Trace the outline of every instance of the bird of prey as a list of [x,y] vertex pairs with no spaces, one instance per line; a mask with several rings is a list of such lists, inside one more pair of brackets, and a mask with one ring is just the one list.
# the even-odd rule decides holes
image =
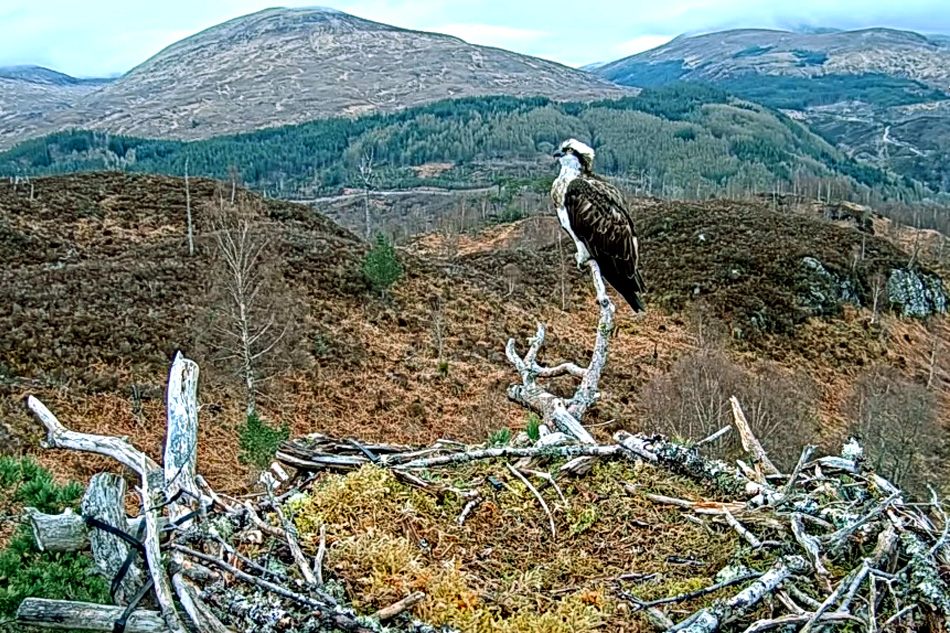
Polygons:
[[638,240],[620,192],[612,185],[592,172],[594,149],[575,139],[567,139],[554,154],[561,164],[560,174],[553,184],[551,194],[560,223],[573,240],[577,249],[575,258],[579,267],[592,258],[599,265],[603,278],[620,293],[635,312],[644,311],[645,307],[638,294],[646,290],[639,269]]

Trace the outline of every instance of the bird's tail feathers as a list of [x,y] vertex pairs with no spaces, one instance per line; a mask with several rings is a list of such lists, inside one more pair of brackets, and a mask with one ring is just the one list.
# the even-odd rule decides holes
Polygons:
[[635,271],[633,277],[628,277],[622,274],[604,269],[603,272],[605,280],[615,289],[616,289],[635,312],[646,312],[646,307],[638,293],[645,291],[645,285],[639,270]]

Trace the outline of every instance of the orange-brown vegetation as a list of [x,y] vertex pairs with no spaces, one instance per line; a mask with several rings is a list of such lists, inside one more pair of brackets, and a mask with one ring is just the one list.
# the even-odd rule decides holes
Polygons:
[[[512,336],[522,345],[542,319],[550,329],[541,362],[586,361],[597,321],[588,280],[577,269],[552,217],[538,217],[461,236],[447,258],[443,234],[426,236],[400,249],[405,274],[385,299],[370,291],[360,272],[366,244],[307,207],[266,199],[259,204],[260,230],[270,242],[268,257],[301,313],[281,360],[262,383],[256,404],[263,419],[288,424],[293,435],[315,432],[395,442],[428,443],[441,436],[475,443],[501,427],[523,428],[527,414],[506,400],[505,388],[515,377],[503,355],[505,341]],[[201,366],[199,466],[218,490],[235,492],[247,486],[252,474],[236,460],[244,403],[240,383],[215,351],[221,344],[210,325],[216,313],[214,237],[204,228],[197,233],[195,257],[186,254],[184,182],[171,178],[100,173],[37,179],[33,192],[0,183],[0,418],[5,452],[35,452],[41,433],[22,405],[23,394],[36,393],[71,429],[124,435],[157,458],[164,436],[164,382],[173,353],[179,349]],[[831,271],[855,271],[862,281],[909,255],[885,239],[756,203],[665,203],[647,200],[634,205],[652,310],[640,318],[620,306],[610,360],[601,382],[602,398],[586,420],[601,435],[615,428],[653,430],[655,414],[641,396],[647,386],[654,391],[686,357],[711,348],[750,377],[778,375],[792,384],[808,379],[808,388],[788,394],[814,393],[819,432],[799,442],[826,441],[830,449],[846,433],[842,407],[860,376],[875,364],[890,367],[912,382],[927,384],[945,404],[948,391],[946,354],[950,331],[943,317],[924,323],[885,315],[872,325],[868,309],[838,307],[816,317],[797,300],[801,257],[815,257]],[[39,459],[59,475],[83,479],[110,464],[83,456],[38,452]],[[197,227],[209,226],[203,210],[231,194],[211,181],[191,180]],[[567,393],[573,379],[559,378],[552,388]],[[695,300],[702,299],[704,317],[697,321]],[[274,311],[287,310],[286,300],[275,301]],[[857,287],[863,303],[868,288]]]

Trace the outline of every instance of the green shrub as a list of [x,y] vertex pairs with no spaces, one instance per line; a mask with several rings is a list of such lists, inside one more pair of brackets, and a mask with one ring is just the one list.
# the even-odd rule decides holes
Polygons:
[[511,439],[511,430],[506,427],[490,434],[487,441],[488,447],[503,447],[508,445]]
[[394,247],[380,233],[377,237],[376,245],[369,251],[363,263],[363,274],[374,290],[384,293],[402,276],[402,268],[397,259]]
[[529,438],[534,441],[538,441],[540,438],[540,431],[541,419],[535,412],[530,412],[528,418],[526,428],[526,432]]
[[250,463],[263,470],[270,464],[280,443],[288,439],[289,435],[289,428],[286,424],[278,428],[272,427],[259,418],[256,414],[250,414],[240,430],[240,446],[241,452],[238,459],[243,463]]
[[[81,552],[56,553],[38,551],[28,525],[21,525],[0,554],[0,621],[11,618],[22,600],[27,597],[109,603],[108,580],[93,573],[93,560]],[[25,506],[34,507],[45,513],[59,513],[68,508],[76,509],[83,488],[75,482],[60,486],[54,482],[50,473],[28,458],[0,457],[0,514],[17,516]]]

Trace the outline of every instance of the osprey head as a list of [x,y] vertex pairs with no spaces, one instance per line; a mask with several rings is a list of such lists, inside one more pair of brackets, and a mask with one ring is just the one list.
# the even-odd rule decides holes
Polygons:
[[582,142],[572,138],[562,142],[559,148],[554,154],[555,158],[560,159],[571,156],[576,157],[584,171],[591,171],[595,154],[594,150],[589,146]]

